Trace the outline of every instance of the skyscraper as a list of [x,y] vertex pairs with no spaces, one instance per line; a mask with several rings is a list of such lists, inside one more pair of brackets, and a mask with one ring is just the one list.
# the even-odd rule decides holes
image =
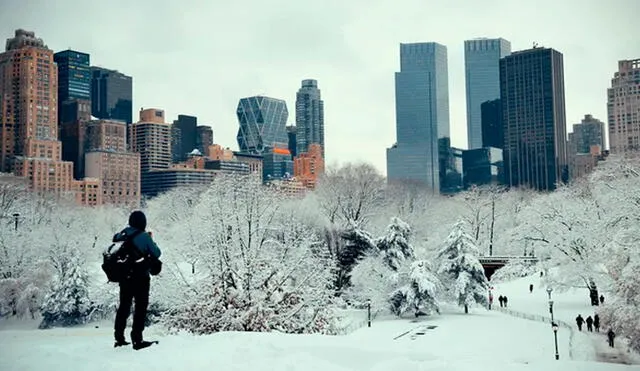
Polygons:
[[124,121],[128,124],[132,124],[132,78],[117,71],[102,68],[93,66],[91,68],[92,78],[91,89],[92,115],[101,119],[114,119]]
[[449,107],[447,53],[446,47],[436,43],[423,43],[401,44],[400,49],[401,70],[395,74],[396,110],[396,127],[397,143],[387,150],[387,175],[389,181],[410,181],[426,185],[438,193],[441,187],[439,143],[446,144],[449,139]]
[[511,43],[503,38],[493,39],[480,38],[482,39],[467,40],[464,42],[465,52],[465,69],[468,143],[469,150],[483,147],[482,136],[481,103],[500,98],[500,83],[499,60],[511,53]]
[[130,151],[140,153],[140,164],[141,194],[147,194],[151,190],[148,176],[150,171],[158,169],[168,169],[171,163],[171,124],[165,122],[164,111],[159,109],[141,109],[139,122],[129,125]]
[[527,185],[538,190],[554,190],[558,182],[566,182],[568,178],[568,163],[566,143],[566,123],[563,60],[562,54],[554,49],[540,47],[514,53],[500,60],[501,101],[503,108],[503,115],[505,142],[504,152],[505,168],[505,183],[511,186]]
[[20,29],[15,31],[15,37],[7,39],[5,52],[0,54],[0,172],[12,172],[16,175],[27,178],[31,189],[38,191],[51,191],[58,194],[75,190],[72,176],[73,166],[71,162],[61,160],[61,143],[58,139],[58,69],[54,61],[53,52],[32,32]]
[[608,114],[609,134],[610,150],[612,154],[623,154],[631,152],[640,152],[640,59],[624,60],[618,62],[618,70],[611,81],[611,88],[607,90],[608,98],[607,106]]
[[195,148],[199,150],[203,155],[208,156],[210,155],[209,151],[209,147],[213,145],[213,131],[211,126],[203,125],[199,125],[196,129],[196,146]]
[[482,137],[482,147],[493,147],[502,149],[504,146],[504,129],[502,113],[502,106],[500,98],[494,100],[485,102],[481,104],[481,115]]
[[288,146],[288,138],[286,128],[288,113],[285,101],[278,99],[261,96],[256,96],[241,99],[237,109],[237,115],[240,127],[237,135],[237,139],[241,153],[253,154],[263,156],[263,172],[262,177],[264,181],[280,178],[293,174],[293,163]]
[[173,147],[172,152],[173,162],[179,162],[184,161],[188,158],[187,154],[197,148],[197,117],[186,115],[178,115],[178,119],[173,121],[172,138]]
[[321,97],[321,93],[316,80],[310,79],[302,80],[302,86],[298,91],[296,97],[296,139],[297,143],[296,148],[296,153],[303,153],[308,152],[310,144],[320,144],[322,151],[322,156],[324,159],[324,103]]
[[66,117],[62,109],[62,105],[69,100],[82,100],[86,101],[90,100],[91,94],[91,81],[90,58],[89,54],[68,49],[54,54],[54,60],[58,66],[58,101],[59,123],[69,122],[72,121],[72,117]]
[[240,99],[237,110],[237,115],[240,126],[238,132],[237,139],[241,153],[262,154],[275,147],[288,148],[288,137],[286,131],[286,124],[288,116],[288,111],[284,100],[261,96],[256,96]]

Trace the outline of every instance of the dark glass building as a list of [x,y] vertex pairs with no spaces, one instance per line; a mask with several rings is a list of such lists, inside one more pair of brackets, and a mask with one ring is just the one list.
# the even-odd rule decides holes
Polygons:
[[96,67],[91,67],[92,78],[91,89],[92,115],[101,119],[112,119],[124,121],[128,124],[132,124],[132,77],[123,74],[117,71]]
[[286,127],[287,131],[288,139],[288,148],[291,153],[293,157],[297,156],[297,127],[293,125]]
[[481,115],[482,137],[482,146],[485,147],[504,148],[504,126],[502,116],[502,107],[500,98],[495,100],[488,101],[481,104]]
[[70,117],[65,117],[65,113],[62,109],[62,104],[67,101],[75,99],[86,100],[90,100],[91,96],[91,81],[90,58],[89,54],[72,50],[66,50],[54,54],[54,60],[58,66],[58,101],[59,123],[72,121]]
[[[172,158],[173,162],[178,162],[185,161],[187,158],[189,153],[195,149],[199,149],[198,146],[197,117],[186,115],[178,115],[178,119],[173,121],[172,134]],[[205,152],[203,148],[200,152],[204,154]]]
[[500,60],[500,80],[505,142],[504,150],[505,170],[505,183],[510,186],[525,185],[538,190],[554,190],[559,183],[568,181],[568,169],[563,61],[563,55],[554,49],[539,47],[517,52]]
[[239,146],[241,152],[256,154],[261,154],[269,152],[269,148],[277,147],[284,148],[288,148],[288,137],[286,131],[286,124],[288,117],[288,111],[284,100],[261,96],[241,98],[237,108],[237,115],[240,127],[238,131],[237,138]]
[[462,158],[463,150],[451,146],[449,138],[443,138],[438,141],[439,149],[439,153],[438,157],[439,161],[440,187],[440,194],[454,194],[461,191],[463,188],[463,160]]
[[203,154],[209,156],[208,150],[209,146],[213,145],[214,140],[213,139],[213,131],[211,127],[205,125],[201,125],[196,127],[196,148]]
[[478,186],[496,184],[501,184],[503,181],[503,161],[502,150],[498,148],[488,147],[484,148],[466,150],[462,152],[464,189],[468,189],[473,185]]
[[397,143],[387,150],[387,173],[389,182],[411,182],[425,186],[438,193],[442,185],[442,168],[439,156],[442,152],[441,147],[449,141],[449,106],[447,52],[445,45],[429,42],[427,43],[400,44],[400,72],[395,73],[396,117],[396,131]]

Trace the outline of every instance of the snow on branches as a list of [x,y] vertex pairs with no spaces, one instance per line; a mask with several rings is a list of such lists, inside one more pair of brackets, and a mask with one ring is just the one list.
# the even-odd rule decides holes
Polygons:
[[466,313],[468,313],[468,307],[475,303],[483,305],[488,305],[487,296],[488,282],[484,274],[483,268],[478,259],[478,250],[472,239],[464,230],[464,222],[461,221],[455,224],[451,232],[438,256],[441,262],[438,272],[449,294],[460,306],[464,307]]

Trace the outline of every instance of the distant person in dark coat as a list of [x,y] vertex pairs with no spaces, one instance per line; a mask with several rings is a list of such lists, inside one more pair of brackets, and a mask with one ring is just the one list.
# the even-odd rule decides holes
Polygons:
[[588,316],[586,320],[587,328],[587,329],[589,332],[593,332],[593,320],[591,316]]
[[600,324],[600,319],[598,314],[595,314],[594,317],[593,324],[596,332],[599,332]]
[[530,293],[532,293],[533,289],[533,284],[530,284],[529,287]]
[[498,299],[499,301],[500,307],[503,307],[504,305],[504,298],[501,294]]
[[607,335],[609,346],[613,348],[614,346],[614,342],[615,334],[611,328],[610,328],[607,334]]
[[605,299],[603,295],[600,295],[599,299],[601,304],[603,304]]
[[508,299],[507,296],[504,296],[503,299],[504,303],[504,307],[506,308],[508,303]]
[[583,317],[579,314],[576,318],[576,322],[579,330],[580,331],[582,330],[582,326],[584,322],[584,321]]

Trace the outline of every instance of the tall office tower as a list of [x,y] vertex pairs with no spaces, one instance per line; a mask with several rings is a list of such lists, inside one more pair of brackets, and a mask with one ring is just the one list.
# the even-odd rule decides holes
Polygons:
[[123,74],[117,71],[92,66],[91,71],[92,75],[91,90],[92,115],[101,119],[114,119],[123,121],[128,124],[132,124],[132,77]]
[[[173,162],[181,162],[186,160],[189,153],[198,148],[197,117],[186,115],[178,115],[178,119],[173,121],[172,134],[172,154]],[[202,150],[201,153],[205,153]]]
[[483,148],[482,135],[482,124],[481,103],[500,98],[500,83],[499,60],[511,53],[511,45],[509,41],[501,38],[495,39],[480,38],[464,41],[465,55],[465,70],[466,92],[467,120],[468,149]]
[[291,125],[286,127],[288,139],[288,148],[291,153],[293,157],[297,156],[297,139],[296,137],[297,133],[297,129],[295,125]]
[[505,163],[505,183],[510,186],[527,185],[538,190],[555,190],[557,183],[568,181],[568,163],[566,143],[566,123],[563,60],[563,55],[554,49],[538,47],[532,49],[516,52],[500,60],[501,101],[503,114],[505,145],[503,154]]
[[502,113],[502,106],[500,98],[494,100],[485,102],[481,104],[481,115],[482,137],[482,148],[491,147],[502,149],[504,146],[504,127]]
[[296,148],[296,153],[304,153],[309,151],[309,146],[314,143],[320,144],[322,151],[322,156],[324,160],[324,103],[321,97],[321,92],[318,88],[317,80],[310,79],[302,80],[302,85],[296,95],[296,139],[297,143]]
[[591,115],[587,113],[579,124],[574,124],[572,133],[569,133],[570,145],[572,149],[571,153],[581,153],[585,154],[592,153],[593,146],[597,146],[600,150],[597,152],[604,150],[605,144],[604,130],[605,124]]
[[209,147],[213,145],[213,131],[211,127],[206,125],[200,125],[196,127],[196,142],[194,148],[199,150],[201,154],[206,156],[210,155],[209,151]]
[[387,175],[390,182],[398,181],[418,183],[429,187],[435,192],[439,192],[441,186],[440,163],[440,143],[445,147],[449,140],[449,107],[447,53],[446,46],[435,43],[400,44],[400,53],[401,71],[395,74],[396,109],[396,127],[397,143],[387,150]]
[[74,178],[81,179],[85,177],[84,173],[85,167],[84,163],[86,126],[91,120],[91,103],[89,100],[77,99],[70,99],[62,103],[59,114],[65,118],[65,121],[60,121],[59,129],[62,146],[62,160],[73,162],[74,174]]
[[262,154],[275,147],[284,148],[288,148],[288,137],[286,131],[286,124],[288,116],[288,112],[285,101],[278,99],[262,96],[256,96],[240,99],[237,110],[237,115],[240,127],[238,131],[237,138],[238,143],[241,153]]
[[241,153],[259,155],[263,156],[262,179],[266,181],[285,177],[293,174],[293,163],[288,146],[288,138],[286,130],[286,124],[288,116],[288,111],[284,100],[261,96],[256,96],[240,99],[237,111],[237,115],[240,127],[237,136],[238,145]]
[[165,122],[164,110],[156,109],[141,109],[139,122],[130,125],[130,136],[131,140],[129,143],[130,151],[140,153],[140,170],[143,176],[142,179],[144,189],[144,173],[154,169],[164,169],[169,168],[171,161],[171,124]]
[[84,155],[85,175],[90,178],[100,179],[102,193],[101,197],[103,203],[135,207],[139,206],[141,197],[140,192],[140,153],[126,152],[126,133],[127,129],[125,121],[111,120],[93,120],[86,125],[86,151]]
[[[71,122],[75,120],[73,113],[62,109],[63,104],[73,100],[91,101],[91,81],[90,58],[89,54],[68,49],[54,54],[54,60],[58,66],[58,101],[59,123]],[[71,113],[71,116],[65,116],[67,112]]]
[[54,61],[53,53],[40,38],[36,38],[34,33],[20,29],[15,31],[15,37],[7,39],[5,52],[0,54],[0,172],[12,172],[16,175],[28,178],[30,187],[37,191],[50,191],[60,194],[75,190],[72,175],[73,166],[71,162],[61,160],[62,145],[58,138],[58,69]]
[[618,62],[618,70],[611,81],[611,88],[607,90],[608,98],[608,102],[607,106],[608,114],[610,152],[613,154],[627,154],[640,152],[640,59],[624,60]]

